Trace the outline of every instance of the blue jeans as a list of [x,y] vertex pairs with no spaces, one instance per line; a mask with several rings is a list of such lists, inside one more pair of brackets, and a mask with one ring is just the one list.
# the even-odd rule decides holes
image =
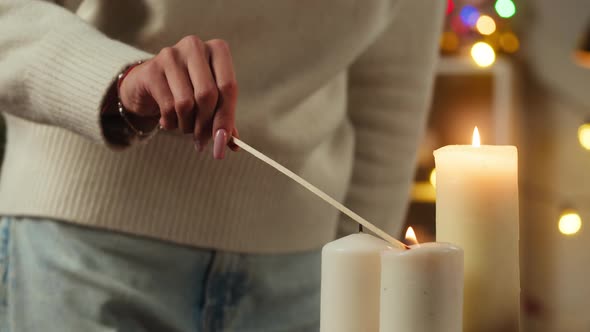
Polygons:
[[302,253],[269,255],[232,253],[183,247],[153,240],[80,227],[48,220],[10,217],[3,217],[0,222],[0,332],[109,332],[223,331],[302,332],[319,330],[320,251]]

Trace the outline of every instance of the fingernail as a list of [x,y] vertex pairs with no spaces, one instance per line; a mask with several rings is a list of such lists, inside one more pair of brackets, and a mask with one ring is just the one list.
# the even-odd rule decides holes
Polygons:
[[216,132],[215,136],[214,143],[213,155],[215,159],[223,159],[225,155],[225,148],[227,144],[228,134],[227,136],[227,131],[224,129],[220,129]]

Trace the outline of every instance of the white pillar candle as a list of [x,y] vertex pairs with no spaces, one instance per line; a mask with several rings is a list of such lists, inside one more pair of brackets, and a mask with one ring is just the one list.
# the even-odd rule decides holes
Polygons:
[[380,323],[380,332],[462,332],[463,274],[463,250],[453,245],[445,243],[425,243],[412,245],[409,250],[401,251],[387,251],[382,254]]
[[519,331],[519,241],[517,163],[517,149],[513,146],[480,146],[474,131],[474,144],[470,146],[446,146],[434,152],[437,176],[436,191],[436,232],[437,241],[453,243],[464,249],[465,267],[464,316],[464,332]]
[[401,251],[402,249],[396,248],[384,241],[366,233],[360,233],[347,236],[324,245],[322,252],[321,295],[321,311],[320,332],[379,332],[379,327],[380,284],[381,274],[381,252],[389,250]]

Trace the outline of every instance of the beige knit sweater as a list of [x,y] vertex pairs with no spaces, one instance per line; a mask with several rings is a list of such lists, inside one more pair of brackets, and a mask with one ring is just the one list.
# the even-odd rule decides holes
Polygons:
[[227,161],[214,161],[209,153],[197,155],[189,138],[173,133],[162,133],[147,142],[119,151],[106,144],[98,115],[102,99],[118,72],[126,65],[146,57],[192,33],[204,39],[221,38],[230,42],[240,88],[237,124],[243,139],[334,196],[362,215],[396,236],[401,226],[413,172],[416,148],[425,122],[432,86],[438,36],[442,23],[444,0],[332,0],[312,1],[290,0],[193,0],[96,0],[51,2],[34,0],[0,0],[0,110],[6,115],[8,130],[6,153],[0,180],[0,214],[45,217],[195,246],[242,252],[287,252],[317,248],[336,236],[338,220],[354,229],[354,224],[341,218],[338,212],[272,169],[244,152],[231,154]]

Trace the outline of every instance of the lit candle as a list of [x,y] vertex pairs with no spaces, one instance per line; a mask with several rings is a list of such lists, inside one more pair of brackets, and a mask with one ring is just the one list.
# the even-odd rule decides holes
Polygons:
[[387,251],[382,254],[381,280],[380,332],[462,332],[463,274],[463,253],[461,249],[453,245],[444,243],[430,243],[418,244],[411,226],[406,234],[406,238],[417,244],[411,245],[409,250],[401,251]]
[[322,250],[321,295],[321,311],[320,332],[379,332],[380,285],[381,273],[381,252],[389,250],[402,251],[403,249],[395,248],[390,244],[369,234],[363,233],[357,233],[334,241],[325,245]]
[[465,269],[464,314],[464,332],[502,331],[506,332],[519,331],[519,241],[517,165],[517,149],[513,146],[494,146],[480,145],[478,132],[476,127],[472,146],[459,145],[442,147],[434,152],[437,176],[436,193],[436,223],[437,241],[447,242],[456,244],[464,249]]

